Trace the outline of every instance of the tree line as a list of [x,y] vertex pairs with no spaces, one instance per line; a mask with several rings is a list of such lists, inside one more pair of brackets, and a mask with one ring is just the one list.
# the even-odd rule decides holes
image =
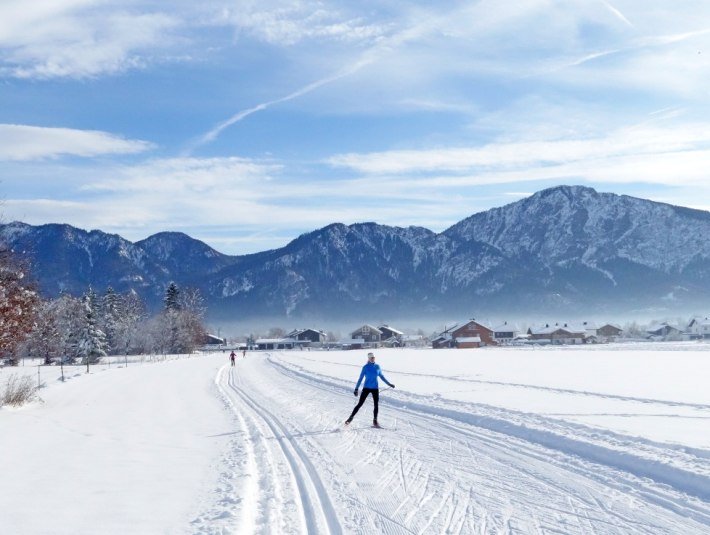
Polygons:
[[29,279],[29,268],[8,249],[0,247],[0,357],[10,364],[17,364],[23,357],[40,358],[47,364],[54,362],[92,364],[107,355],[157,353],[189,353],[202,344],[206,333],[203,321],[206,310],[199,291],[192,288],[181,289],[173,281],[166,287],[162,310],[151,315],[140,297],[133,291],[118,294],[110,286],[100,296],[90,287],[80,296],[65,294],[53,299],[43,299],[34,284]]

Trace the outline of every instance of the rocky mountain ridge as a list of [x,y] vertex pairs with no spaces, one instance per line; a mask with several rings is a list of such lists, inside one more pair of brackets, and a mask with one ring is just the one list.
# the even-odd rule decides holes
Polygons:
[[561,186],[542,191],[514,203],[472,215],[439,234],[420,227],[391,227],[374,223],[332,224],[301,236],[279,249],[243,256],[227,256],[182,233],[160,233],[135,243],[98,231],[87,232],[67,225],[30,226],[19,222],[0,226],[0,239],[30,257],[42,291],[51,297],[62,291],[79,294],[90,284],[99,291],[110,285],[119,291],[134,289],[156,307],[169,281],[201,289],[213,318],[246,317],[363,318],[471,315],[481,313],[582,315],[587,310],[606,311],[703,308],[710,297],[710,213],[595,190],[580,186]]

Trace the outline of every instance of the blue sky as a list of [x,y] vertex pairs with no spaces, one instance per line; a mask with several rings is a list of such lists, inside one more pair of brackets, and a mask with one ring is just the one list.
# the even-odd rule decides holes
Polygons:
[[706,210],[710,209],[710,7],[707,1],[505,0],[419,2],[389,1],[281,1],[4,0],[0,5],[0,205],[3,220],[36,224],[59,222],[117,233],[133,241],[166,229],[185,232],[228,254],[244,254],[283,246],[298,235],[332,223],[374,222],[399,226],[420,225],[438,232],[474,213],[512,202],[548,186],[574,184]]

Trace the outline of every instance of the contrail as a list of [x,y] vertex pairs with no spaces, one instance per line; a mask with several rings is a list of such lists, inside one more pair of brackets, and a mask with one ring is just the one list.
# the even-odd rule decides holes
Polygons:
[[193,144],[192,149],[211,142],[215,140],[225,129],[232,125],[257,112],[262,111],[274,105],[289,101],[311,92],[318,88],[350,75],[356,72],[373,61],[373,57],[365,57],[332,75],[309,84],[283,97],[259,104],[253,107],[240,111],[219,124],[202,136]]
[[[542,73],[552,73],[572,67],[575,67],[596,59],[616,54],[621,54],[652,47],[662,47],[675,44],[698,36],[705,35],[710,33],[710,28],[707,28],[684,33],[654,36],[636,40],[630,45],[615,49],[592,53],[582,57],[544,71]],[[532,77],[538,74],[533,74]]]
[[618,18],[622,21],[629,26],[633,28],[634,26],[619,10],[612,5],[606,0],[600,0],[600,2]]
[[283,97],[262,103],[247,109],[238,112],[216,126],[193,142],[186,151],[187,156],[196,148],[214,141],[225,129],[253,114],[266,109],[274,105],[289,101],[311,92],[323,86],[353,74],[368,65],[376,61],[381,52],[391,50],[412,39],[427,33],[436,25],[438,19],[430,16],[425,23],[416,25],[382,40],[361,55],[360,59],[329,76],[315,81]]

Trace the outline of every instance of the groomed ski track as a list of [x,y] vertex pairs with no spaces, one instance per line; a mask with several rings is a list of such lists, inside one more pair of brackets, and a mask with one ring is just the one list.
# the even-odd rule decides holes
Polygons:
[[398,390],[381,390],[380,422],[386,429],[371,429],[372,405],[369,399],[348,429],[341,426],[355,403],[351,381],[319,375],[282,359],[278,353],[263,353],[239,360],[236,367],[223,366],[214,379],[227,407],[233,414],[235,430],[226,452],[215,504],[192,523],[192,533],[348,534],[353,533],[412,534],[556,534],[710,534],[710,509],[706,451],[683,451],[642,440],[634,450],[627,446],[634,440],[558,420],[480,405],[433,400]]

